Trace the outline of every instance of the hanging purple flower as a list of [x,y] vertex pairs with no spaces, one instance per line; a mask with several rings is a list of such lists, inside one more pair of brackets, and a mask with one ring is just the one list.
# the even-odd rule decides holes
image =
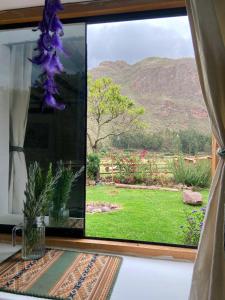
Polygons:
[[65,109],[65,105],[57,102],[56,100],[52,94],[47,92],[44,97],[44,106],[47,106],[55,108],[59,110],[63,110]]
[[65,109],[65,105],[57,102],[54,95],[59,93],[57,87],[55,80],[55,75],[63,72],[63,66],[59,59],[58,52],[64,52],[63,45],[61,37],[63,36],[63,25],[59,19],[57,15],[57,11],[64,10],[60,0],[45,0],[45,5],[43,13],[43,20],[39,24],[38,28],[41,32],[40,36],[37,42],[37,46],[34,50],[38,52],[37,55],[30,59],[31,62],[41,67],[44,80],[43,89],[44,87],[44,92],[43,107],[47,106],[61,110]]

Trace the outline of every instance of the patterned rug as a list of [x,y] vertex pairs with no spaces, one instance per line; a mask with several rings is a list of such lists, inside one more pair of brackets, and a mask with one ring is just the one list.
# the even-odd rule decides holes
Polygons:
[[28,295],[39,297],[52,299],[75,300],[105,300],[110,298],[111,292],[119,270],[122,261],[121,257],[87,253],[82,253],[74,251],[67,251],[56,249],[48,249],[45,256],[39,260],[25,261],[21,260],[21,253],[16,254],[0,264],[0,290],[6,292]]

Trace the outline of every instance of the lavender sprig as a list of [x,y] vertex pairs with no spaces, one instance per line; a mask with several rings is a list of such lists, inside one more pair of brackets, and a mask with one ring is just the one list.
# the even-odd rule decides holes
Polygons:
[[43,108],[47,106],[61,110],[65,109],[65,105],[56,101],[55,95],[59,93],[57,87],[55,80],[55,75],[63,72],[63,66],[60,60],[58,53],[60,52],[64,52],[63,46],[62,39],[61,39],[64,34],[63,30],[63,26],[60,20],[57,15],[58,11],[64,10],[60,0],[45,0],[45,5],[43,13],[43,18],[36,30],[40,30],[41,32],[40,36],[37,42],[37,46],[34,50],[38,52],[30,61],[35,64],[41,67],[44,80],[43,86],[44,90]]

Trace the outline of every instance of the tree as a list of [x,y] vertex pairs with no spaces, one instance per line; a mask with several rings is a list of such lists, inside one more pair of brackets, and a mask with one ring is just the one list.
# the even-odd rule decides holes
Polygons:
[[120,86],[116,84],[109,78],[102,77],[96,80],[89,78],[88,83],[88,133],[87,133],[90,146],[93,152],[97,152],[99,148],[100,143],[108,138],[117,136],[130,131],[142,127],[144,123],[141,121],[141,117],[144,113],[144,107],[138,107],[133,100],[128,97],[121,94]]

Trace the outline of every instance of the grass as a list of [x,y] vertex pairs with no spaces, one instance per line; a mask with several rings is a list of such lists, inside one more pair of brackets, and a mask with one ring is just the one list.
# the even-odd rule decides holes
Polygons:
[[[151,242],[175,244],[183,244],[180,234],[180,226],[185,224],[185,208],[191,212],[194,208],[183,204],[182,199],[182,193],[178,192],[146,190],[138,190],[120,189],[110,186],[87,187],[87,202],[98,202],[115,203],[120,205],[122,209],[114,212],[104,213],[87,214],[86,219],[86,236],[92,237],[109,238],[134,240]],[[201,193],[203,196],[204,202],[203,206],[207,204],[208,190],[202,190]]]

